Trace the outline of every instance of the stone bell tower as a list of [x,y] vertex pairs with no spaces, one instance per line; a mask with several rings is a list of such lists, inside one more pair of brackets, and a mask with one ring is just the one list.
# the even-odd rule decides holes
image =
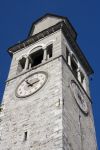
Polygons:
[[0,114],[0,149],[3,150],[95,150],[97,149],[94,125],[91,104],[91,99],[89,89],[89,81],[88,77],[93,73],[93,71],[89,64],[78,45],[76,41],[77,36],[76,32],[70,23],[67,18],[51,14],[47,14],[34,22],[29,33],[28,38],[20,43],[13,46],[8,49],[8,51],[12,57],[12,61],[8,78],[6,82],[6,86],[3,98],[2,108]]

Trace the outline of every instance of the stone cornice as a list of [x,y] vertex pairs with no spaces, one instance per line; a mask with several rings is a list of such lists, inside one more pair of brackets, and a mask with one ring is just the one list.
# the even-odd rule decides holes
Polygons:
[[57,25],[51,26],[51,27],[47,29],[42,31],[43,32],[40,32],[37,34],[33,36],[32,36],[25,40],[20,43],[16,44],[8,49],[8,51],[11,55],[12,54],[17,51],[21,49],[26,47],[27,46],[28,46],[33,43],[34,43],[43,38],[49,35],[62,28],[62,27],[64,23],[65,22],[60,22],[56,24]]

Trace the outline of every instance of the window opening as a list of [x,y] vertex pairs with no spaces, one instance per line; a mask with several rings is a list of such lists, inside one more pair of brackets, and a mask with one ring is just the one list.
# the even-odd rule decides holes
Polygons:
[[43,49],[39,50],[37,52],[33,53],[30,55],[31,61],[31,67],[37,66],[38,65],[42,63],[43,57]]
[[67,48],[66,49],[66,60],[68,64],[68,62],[69,52]]
[[77,77],[77,72],[78,66],[76,62],[76,58],[75,60],[74,56],[72,56],[71,61],[71,67],[76,77]]
[[27,130],[24,134],[24,141],[28,140],[27,139]]
[[25,67],[26,58],[24,56],[23,58],[19,60],[18,65],[17,72],[20,73]]
[[2,109],[2,105],[0,105],[0,112],[2,112],[3,108]]
[[48,45],[46,49],[47,49],[47,58],[51,58],[52,56],[52,47],[53,47],[51,43],[50,45]]
[[28,69],[31,69],[32,67],[32,60],[30,56],[28,57],[29,59]]
[[80,72],[80,77],[82,85],[84,82],[84,76],[82,72]]

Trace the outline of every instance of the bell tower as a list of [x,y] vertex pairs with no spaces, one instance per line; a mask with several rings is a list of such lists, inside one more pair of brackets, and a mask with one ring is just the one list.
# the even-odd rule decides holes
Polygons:
[[47,14],[33,23],[29,34],[27,39],[9,48],[8,51],[12,57],[12,61],[7,81],[2,103],[0,115],[0,146],[1,150],[97,150],[95,131],[92,110],[92,101],[90,96],[89,87],[89,81],[88,77],[93,73],[92,69],[78,45],[76,40],[77,34],[67,18],[51,14]]

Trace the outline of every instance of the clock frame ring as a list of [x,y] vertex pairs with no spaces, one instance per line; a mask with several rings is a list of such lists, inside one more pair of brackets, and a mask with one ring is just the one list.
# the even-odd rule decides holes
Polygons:
[[[40,90],[45,84],[47,81],[48,77],[48,73],[44,71],[38,71],[36,72],[31,74],[27,76],[23,79],[22,80],[17,86],[15,92],[15,96],[18,98],[25,98],[30,96],[34,94]],[[40,74],[39,75],[41,74],[45,76],[45,80],[43,81],[42,85],[38,85],[40,86],[34,91],[29,94],[25,95],[19,95],[18,92],[19,87],[25,82],[26,82],[26,80],[36,75]]]
[[84,99],[84,95],[81,89],[77,83],[73,80],[71,80],[70,83],[70,87],[72,95],[76,102],[81,111],[86,115],[88,115],[88,111],[89,112],[87,104],[85,100]]

